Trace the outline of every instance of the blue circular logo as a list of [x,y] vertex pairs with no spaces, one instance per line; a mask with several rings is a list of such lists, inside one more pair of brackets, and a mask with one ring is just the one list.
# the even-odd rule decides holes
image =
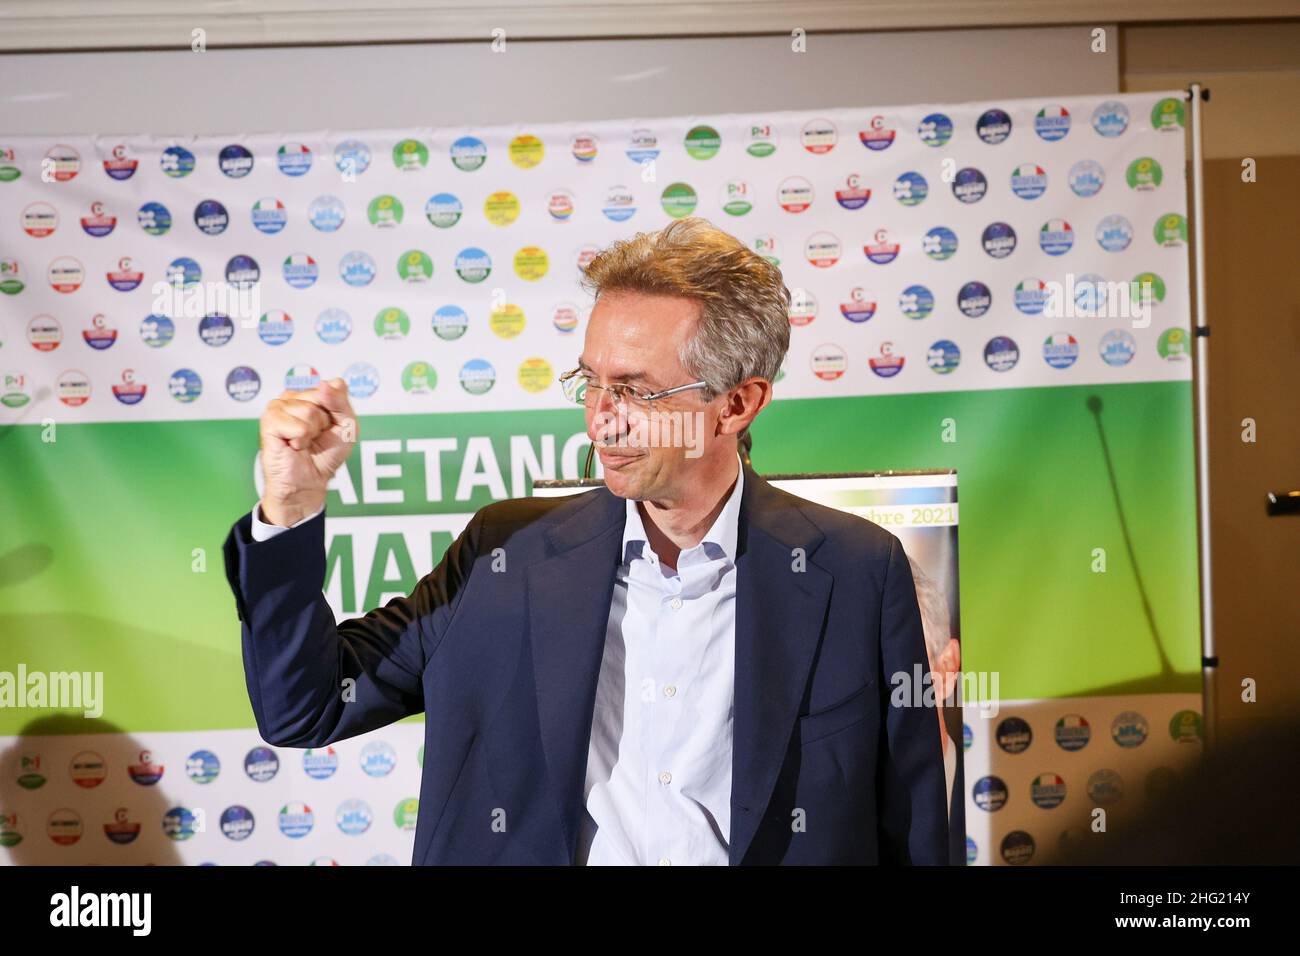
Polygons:
[[1055,773],[1043,773],[1034,778],[1031,784],[1031,800],[1037,806],[1044,809],[1052,809],[1060,805],[1066,797],[1066,785],[1064,779]]
[[217,200],[207,199],[197,204],[194,213],[194,221],[199,230],[205,234],[215,236],[225,231],[229,224],[229,215],[224,205]]
[[984,359],[989,368],[997,372],[1007,372],[1017,364],[1019,357],[1018,345],[1008,336],[997,336],[989,340],[984,349]]
[[351,365],[345,370],[343,377],[347,383],[350,396],[357,398],[367,398],[374,394],[379,386],[379,373],[373,365],[365,362],[358,362]]
[[926,287],[922,285],[912,285],[903,290],[899,299],[899,307],[904,316],[910,319],[917,320],[924,319],[932,313],[935,301],[932,292]]
[[984,198],[988,189],[987,179],[981,171],[973,167],[967,167],[957,171],[952,184],[952,190],[955,198],[965,204],[973,204]]
[[285,804],[278,813],[278,826],[281,833],[288,837],[296,839],[306,836],[314,827],[314,814],[310,807],[303,802],[296,801]]
[[397,756],[393,747],[384,741],[371,741],[364,746],[361,752],[360,759],[362,769],[369,777],[381,777],[389,775],[396,766]]
[[374,260],[366,253],[362,251],[352,251],[343,256],[340,262],[340,274],[343,280],[350,286],[361,287],[369,285],[373,280],[377,272]]
[[928,146],[937,148],[947,144],[953,135],[953,124],[949,117],[941,113],[934,113],[925,117],[918,126],[918,135],[922,143]]
[[183,290],[195,287],[201,281],[202,271],[200,266],[193,258],[183,257],[173,260],[165,269],[165,281],[174,289]]
[[244,760],[244,768],[248,777],[255,782],[267,782],[275,776],[279,768],[279,758],[270,748],[259,746],[250,750]]
[[1025,315],[1041,315],[1045,309],[1049,296],[1046,285],[1042,280],[1032,277],[1027,277],[1017,284],[1013,298],[1016,308]]
[[192,173],[195,167],[195,157],[193,153],[181,146],[170,146],[160,154],[160,166],[163,173],[172,178],[182,178]]
[[159,236],[167,233],[172,227],[173,219],[170,210],[162,204],[157,202],[148,202],[141,206],[137,213],[137,220],[142,230],[149,235]]
[[922,248],[927,256],[936,261],[943,261],[949,259],[956,253],[958,246],[957,234],[947,227],[939,226],[928,231],[922,240]]
[[1087,783],[1087,791],[1089,796],[1096,805],[1105,806],[1117,803],[1123,797],[1123,781],[1118,773],[1109,769],[1099,769],[1089,776]]
[[1010,256],[1016,248],[1017,238],[1015,231],[1009,224],[1002,222],[994,222],[987,226],[983,231],[981,238],[982,247],[989,256],[995,259],[1001,259]]
[[235,289],[248,289],[255,285],[260,279],[260,268],[257,262],[250,256],[243,254],[239,254],[230,258],[225,268],[226,281]]
[[1003,861],[1009,865],[1023,865],[1029,863],[1035,853],[1035,842],[1030,834],[1021,830],[1016,830],[1008,833],[1001,842],[1000,851]]
[[253,815],[248,808],[238,805],[234,805],[224,810],[220,818],[220,828],[223,835],[234,841],[241,841],[251,836],[253,832],[255,824]]
[[287,209],[281,201],[273,197],[258,200],[253,206],[251,212],[252,223],[259,232],[270,235],[277,234],[283,230],[287,224],[288,218]]
[[205,344],[215,347],[222,346],[229,342],[234,333],[234,325],[232,320],[227,316],[217,313],[205,316],[200,320],[198,329],[200,338]]
[[367,831],[373,821],[373,814],[369,806],[364,802],[358,799],[349,799],[341,804],[336,810],[335,821],[340,831],[347,835],[358,835]]
[[1022,199],[1031,200],[1041,197],[1046,191],[1048,183],[1047,174],[1042,167],[1032,163],[1020,165],[1013,170],[1010,182],[1013,193]]
[[282,267],[282,272],[284,280],[290,287],[300,289],[311,287],[317,280],[319,275],[319,267],[316,261],[309,255],[305,253],[294,253],[285,258]]
[[201,749],[190,754],[186,761],[185,772],[189,779],[198,784],[207,784],[213,782],[220,773],[220,760],[211,750]]
[[942,339],[932,344],[927,351],[926,359],[928,367],[933,371],[939,374],[949,374],[958,367],[960,360],[960,351],[957,345],[950,340]]
[[1060,219],[1051,219],[1041,227],[1039,235],[1039,244],[1043,252],[1055,256],[1063,255],[1072,248],[1074,241],[1074,231],[1067,221]]
[[200,376],[193,370],[186,368],[181,368],[172,373],[168,381],[168,389],[172,398],[183,403],[191,403],[199,397],[202,391],[202,382]]
[[1004,751],[1010,754],[1018,754],[1028,749],[1032,741],[1033,736],[1031,727],[1024,719],[1017,717],[1010,717],[1003,720],[997,728],[996,738],[999,745]]
[[987,313],[992,304],[991,292],[985,283],[974,281],[965,284],[959,291],[957,302],[959,310],[964,315],[971,318],[978,318]]
[[1071,189],[1078,197],[1087,198],[1098,194],[1104,185],[1105,179],[1105,171],[1103,165],[1093,160],[1085,159],[1077,162],[1071,167],[1068,176]]
[[977,121],[976,126],[977,134],[982,141],[991,145],[996,145],[1002,143],[1010,136],[1012,129],[1012,121],[1010,116],[1006,111],[999,109],[989,109],[982,114]]
[[905,206],[916,206],[923,202],[928,196],[928,183],[922,175],[916,172],[905,172],[896,179],[893,189],[894,198],[901,204]]
[[140,332],[141,338],[146,345],[153,348],[160,348],[165,346],[173,340],[175,333],[175,325],[171,319],[165,316],[156,314],[151,314],[141,321]]
[[289,341],[294,333],[293,321],[290,315],[279,310],[266,313],[261,316],[257,327],[258,335],[264,343],[273,346],[279,346]]
[[222,173],[230,178],[243,178],[251,172],[254,164],[253,154],[243,145],[233,144],[223,148],[220,152],[218,158],[218,166]]
[[277,151],[277,166],[283,174],[293,177],[300,177],[310,170],[313,158],[312,151],[304,143],[282,144]]
[[369,167],[371,160],[371,151],[367,145],[358,140],[350,139],[341,143],[336,147],[334,155],[336,167],[344,177],[346,182],[351,177],[365,172]]
[[1068,714],[1061,717],[1055,725],[1055,738],[1057,745],[1067,752],[1076,752],[1087,746],[1091,735],[1091,729],[1088,721],[1083,716],[1076,714]]
[[1144,743],[1149,735],[1149,725],[1144,716],[1139,713],[1131,711],[1121,713],[1114,718],[1111,727],[1112,738],[1117,745],[1125,749],[1133,749]]
[[1099,244],[1103,249],[1109,252],[1119,252],[1128,248],[1133,238],[1133,226],[1123,215],[1113,214],[1102,219],[1096,228],[1096,237]]
[[1129,124],[1130,114],[1128,108],[1120,101],[1105,101],[1097,106],[1093,112],[1091,120],[1093,127],[1098,134],[1107,138],[1113,138],[1122,135],[1126,130]]
[[331,308],[322,312],[317,318],[315,324],[315,331],[321,341],[327,344],[339,344],[348,338],[352,330],[352,321],[347,312],[337,308]]
[[331,746],[323,749],[308,749],[303,752],[303,768],[307,775],[313,779],[326,779],[332,776],[338,769],[338,756]]
[[237,366],[228,373],[225,383],[227,392],[234,400],[242,402],[252,401],[260,391],[261,382],[260,377],[256,370],[248,366]]
[[1007,788],[1003,780],[996,776],[986,776],[977,781],[973,789],[973,798],[977,807],[988,812],[994,812],[1001,809],[1006,803],[1008,798]]
[[1040,110],[1035,116],[1034,129],[1041,139],[1048,142],[1054,142],[1063,139],[1069,133],[1071,122],[1070,112],[1064,107],[1057,105],[1049,105]]
[[1051,334],[1045,341],[1043,349],[1044,359],[1050,367],[1060,369],[1068,368],[1074,364],[1079,354],[1079,344],[1073,335],[1063,331]]
[[328,195],[319,197],[312,201],[308,208],[309,221],[319,232],[330,233],[337,231],[344,224],[346,213],[345,206],[341,200],[333,196]]
[[1104,362],[1113,367],[1120,367],[1128,364],[1134,356],[1136,345],[1134,338],[1127,331],[1120,329],[1114,329],[1105,333],[1102,337],[1099,344],[1099,351]]

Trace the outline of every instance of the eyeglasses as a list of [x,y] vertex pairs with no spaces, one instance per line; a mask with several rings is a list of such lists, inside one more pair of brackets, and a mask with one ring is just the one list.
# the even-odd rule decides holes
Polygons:
[[625,411],[629,408],[650,409],[656,400],[688,390],[708,387],[706,382],[700,381],[651,393],[624,383],[616,383],[606,386],[597,385],[592,376],[579,367],[560,375],[559,381],[565,397],[576,404],[594,404],[598,389],[608,391],[616,407]]

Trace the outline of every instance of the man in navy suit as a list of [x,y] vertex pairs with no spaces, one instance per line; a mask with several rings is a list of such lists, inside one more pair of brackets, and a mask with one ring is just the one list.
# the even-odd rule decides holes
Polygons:
[[265,491],[257,506],[234,525],[225,545],[226,567],[241,622],[247,686],[260,733],[273,746],[321,747],[421,712],[426,715],[425,752],[413,864],[939,864],[949,858],[944,764],[928,708],[891,705],[892,678],[928,666],[912,573],[898,538],[874,524],[771,487],[738,454],[738,442],[767,402],[789,343],[789,294],[775,265],[700,218],[690,218],[613,245],[586,268],[583,282],[596,296],[577,369],[561,377],[566,396],[585,407],[588,433],[600,456],[606,486],[569,497],[507,500],[482,508],[413,592],[337,625],[323,594],[325,488],[357,439],[357,423],[341,379],[271,401],[260,423]]

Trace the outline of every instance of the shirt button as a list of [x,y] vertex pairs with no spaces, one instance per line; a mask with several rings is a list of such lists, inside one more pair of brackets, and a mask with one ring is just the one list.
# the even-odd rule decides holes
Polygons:
[[665,771],[660,773],[658,778],[660,783],[666,786],[671,783],[672,778],[671,773]]
[[676,690],[675,685],[668,685],[664,687],[663,692],[666,697],[671,698],[675,696]]
[[671,861],[665,857],[659,859],[658,864],[660,866],[667,866],[671,865]]
[[675,597],[669,602],[670,606],[674,609],[680,609],[682,605],[682,601],[679,597]]

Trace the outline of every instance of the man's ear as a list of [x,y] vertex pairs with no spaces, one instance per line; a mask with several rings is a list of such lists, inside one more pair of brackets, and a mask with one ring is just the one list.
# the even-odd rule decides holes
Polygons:
[[719,434],[739,434],[750,425],[759,412],[770,403],[772,396],[772,387],[770,382],[760,377],[755,376],[741,382],[730,391],[719,420]]

